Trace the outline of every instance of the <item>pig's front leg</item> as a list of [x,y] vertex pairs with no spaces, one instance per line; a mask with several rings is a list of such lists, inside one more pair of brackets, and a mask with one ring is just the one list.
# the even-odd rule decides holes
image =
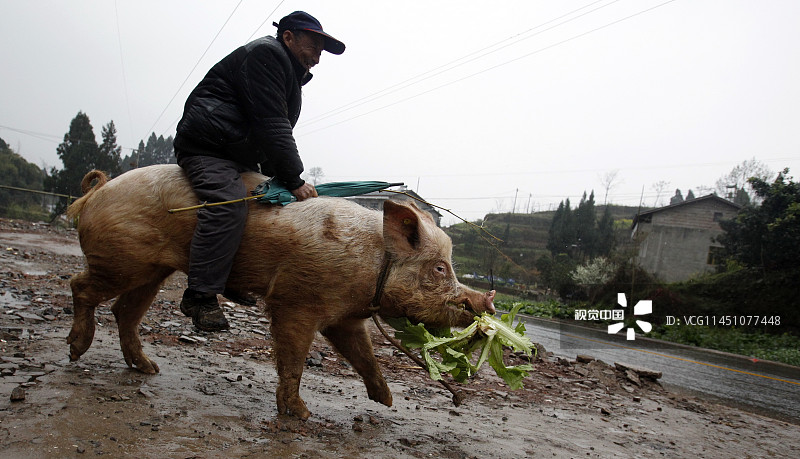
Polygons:
[[307,419],[311,415],[299,393],[299,388],[305,361],[316,332],[315,324],[302,320],[299,314],[290,314],[286,315],[273,313],[271,328],[276,352],[276,362],[279,381],[276,393],[278,412],[282,414],[291,414],[303,420]]
[[352,364],[354,368],[363,379],[370,399],[388,406],[392,406],[392,395],[382,375],[373,351],[372,345],[363,320],[357,320],[334,326],[329,327],[321,332],[341,354]]

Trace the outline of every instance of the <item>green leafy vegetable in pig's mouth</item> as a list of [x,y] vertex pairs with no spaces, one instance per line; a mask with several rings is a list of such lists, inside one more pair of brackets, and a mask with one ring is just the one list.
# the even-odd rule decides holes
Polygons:
[[427,330],[423,324],[414,325],[406,317],[386,320],[396,331],[395,336],[405,346],[412,349],[419,349],[431,378],[435,380],[442,380],[442,375],[448,373],[458,382],[464,382],[478,371],[483,363],[487,362],[511,389],[523,388],[522,381],[533,368],[531,365],[507,366],[503,359],[503,346],[511,347],[515,351],[524,352],[529,358],[535,355],[535,348],[525,334],[525,325],[519,321],[515,327],[512,322],[522,304],[518,304],[508,313],[503,315],[499,319],[487,313],[477,316],[472,324],[460,331],[444,330]]

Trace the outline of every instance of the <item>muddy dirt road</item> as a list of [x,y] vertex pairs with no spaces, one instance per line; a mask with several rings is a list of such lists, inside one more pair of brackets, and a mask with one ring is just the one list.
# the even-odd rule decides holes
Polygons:
[[199,333],[176,307],[186,281],[181,274],[168,279],[141,327],[147,353],[157,361],[162,371],[152,377],[127,368],[118,345],[114,319],[107,307],[99,308],[97,333],[92,347],[77,363],[68,361],[66,339],[72,318],[69,278],[83,268],[76,232],[16,221],[0,221],[0,457],[336,457],[348,458],[405,457],[800,457],[800,426],[669,391],[642,375],[619,370],[610,362],[571,362],[548,357],[534,362],[535,371],[525,380],[525,390],[509,391],[488,367],[463,388],[469,394],[464,404],[456,408],[445,390],[432,381],[374,331],[373,340],[384,374],[394,394],[394,407],[388,408],[368,400],[362,383],[349,366],[321,338],[316,341],[307,361],[301,392],[313,414],[306,422],[278,415],[275,405],[276,382],[268,320],[255,309],[226,303],[226,313],[233,326],[228,333]]

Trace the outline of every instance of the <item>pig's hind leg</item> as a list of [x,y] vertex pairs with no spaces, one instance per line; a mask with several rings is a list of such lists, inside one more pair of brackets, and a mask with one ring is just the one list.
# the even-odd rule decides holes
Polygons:
[[114,297],[120,292],[107,288],[104,283],[98,280],[91,268],[88,268],[72,278],[70,282],[73,299],[73,307],[74,311],[72,328],[67,338],[67,342],[70,346],[70,360],[75,361],[88,350],[93,340],[95,332],[95,310],[99,303]]
[[392,406],[392,396],[390,390],[383,377],[374,354],[373,349],[364,321],[354,321],[326,328],[322,333],[343,357],[347,359],[362,378],[365,384],[370,399],[388,406]]
[[152,282],[124,293],[117,299],[111,309],[117,321],[121,348],[127,365],[144,373],[154,374],[160,371],[157,364],[146,356],[143,351],[141,342],[139,338],[139,326],[156,295],[162,282],[171,272],[171,270],[164,275],[160,275]]
[[123,274],[109,269],[93,269],[91,266],[70,280],[73,298],[74,313],[72,327],[66,341],[70,346],[70,359],[75,361],[87,351],[93,340],[95,332],[95,310],[101,302],[119,296],[112,309],[118,323],[121,346],[127,362],[144,372],[153,373],[158,371],[158,367],[143,354],[138,337],[138,325],[158,290],[159,285],[173,270],[151,269],[150,283],[138,286],[132,283],[138,276],[133,276],[128,273]]

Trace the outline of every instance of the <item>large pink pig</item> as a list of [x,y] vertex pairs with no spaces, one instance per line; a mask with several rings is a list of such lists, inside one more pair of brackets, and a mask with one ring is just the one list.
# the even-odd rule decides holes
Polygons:
[[[386,200],[383,213],[367,209],[344,199],[319,197],[281,207],[251,202],[245,233],[227,287],[252,292],[264,299],[271,322],[279,380],[277,391],[278,411],[306,419],[310,414],[298,392],[305,359],[317,331],[321,333],[350,362],[363,379],[370,399],[391,406],[392,396],[378,366],[365,325],[374,308],[384,318],[403,317],[435,327],[469,325],[475,315],[487,311],[494,314],[493,291],[483,294],[458,283],[451,262],[452,241],[433,221],[429,215],[411,204]],[[195,210],[169,214],[168,209],[195,205],[198,201],[180,168],[171,164],[136,169],[110,181],[102,172],[92,171],[81,182],[85,195],[69,207],[69,215],[79,217],[78,227],[81,246],[86,258],[86,269],[71,280],[75,316],[68,340],[71,360],[76,360],[90,347],[94,334],[94,312],[100,302],[118,297],[111,308],[117,320],[121,347],[127,364],[145,373],[159,372],[157,364],[144,354],[138,334],[139,325],[165,278],[177,270],[187,272],[189,247],[196,221]],[[259,174],[249,172],[243,176],[249,190],[267,178]],[[386,273],[382,293],[376,295],[382,271]]]

